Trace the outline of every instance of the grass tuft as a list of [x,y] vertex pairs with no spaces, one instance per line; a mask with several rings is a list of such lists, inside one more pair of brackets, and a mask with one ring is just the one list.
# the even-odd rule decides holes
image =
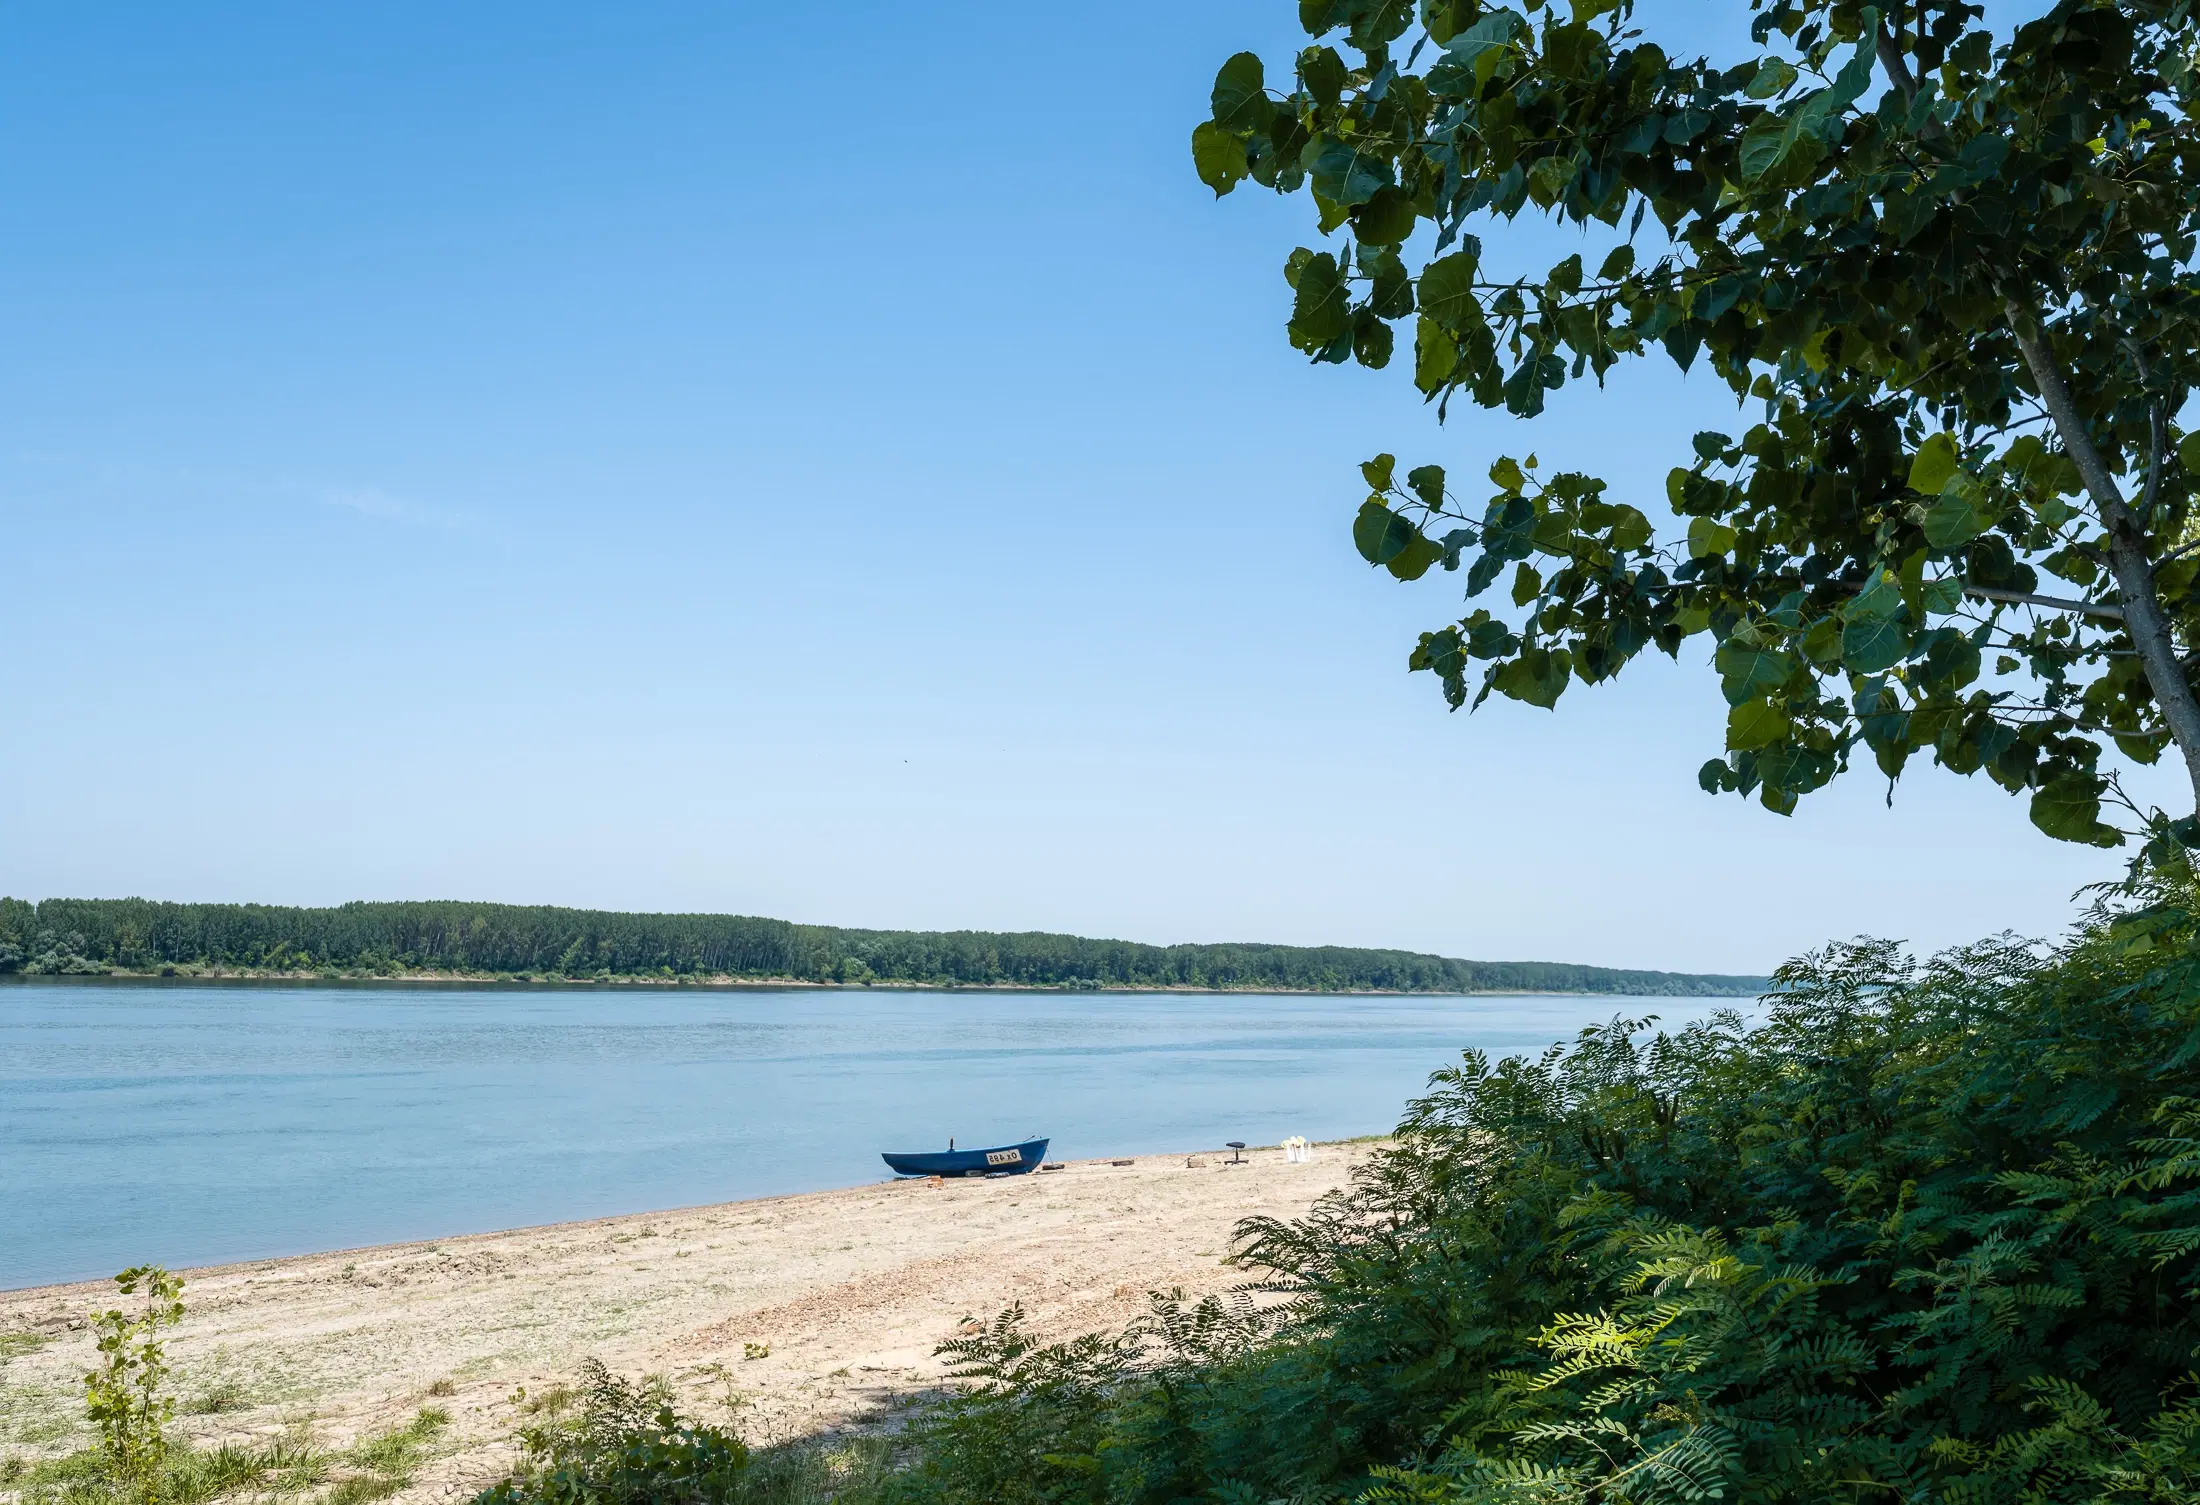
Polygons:
[[50,1335],[28,1330],[0,1331],[0,1363],[36,1352],[52,1341]]

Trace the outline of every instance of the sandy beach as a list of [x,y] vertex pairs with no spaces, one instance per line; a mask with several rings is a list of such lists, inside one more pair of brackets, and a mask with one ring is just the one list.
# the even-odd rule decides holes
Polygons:
[[[434,1461],[400,1499],[433,1502],[467,1495],[506,1467],[528,1394],[571,1379],[580,1360],[593,1355],[625,1374],[664,1373],[693,1412],[767,1442],[848,1427],[886,1427],[940,1383],[933,1348],[965,1322],[1022,1301],[1036,1330],[1053,1336],[1119,1326],[1144,1310],[1148,1290],[1222,1291],[1246,1277],[1223,1262],[1236,1221],[1251,1214],[1294,1215],[1343,1181],[1369,1145],[1318,1146],[1310,1163],[1290,1164],[1278,1150],[1248,1151],[1244,1165],[1224,1166],[1228,1151],[1070,1163],[1064,1170],[988,1181],[904,1182],[187,1271],[187,1316],[169,1348],[183,1405],[178,1430],[198,1441],[302,1431],[330,1447],[402,1421],[424,1403],[444,1406],[453,1418]],[[80,1378],[94,1358],[85,1314],[113,1303],[111,1285],[83,1284],[0,1292],[0,1453],[46,1457],[82,1445]]]

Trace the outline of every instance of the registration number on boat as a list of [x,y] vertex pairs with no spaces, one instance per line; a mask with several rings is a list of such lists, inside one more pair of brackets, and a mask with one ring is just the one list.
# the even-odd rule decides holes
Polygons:
[[986,1152],[987,1165],[1006,1165],[1019,1164],[1023,1161],[1020,1149],[1006,1149]]

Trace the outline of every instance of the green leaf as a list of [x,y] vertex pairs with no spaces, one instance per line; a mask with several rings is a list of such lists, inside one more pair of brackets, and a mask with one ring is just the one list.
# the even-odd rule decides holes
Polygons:
[[2056,839],[2097,846],[2120,846],[2122,836],[2099,820],[2100,798],[2106,782],[2096,776],[2073,772],[2053,778],[2036,791],[2030,805],[2030,818],[2037,828]]
[[1724,554],[1733,547],[1737,537],[1735,529],[1710,518],[1700,517],[1691,520],[1688,531],[1688,547],[1691,558],[1701,558]]
[[1196,171],[1201,181],[1212,189],[1218,198],[1227,194],[1250,172],[1247,143],[1243,138],[1211,122],[1203,122],[1194,128],[1192,136],[1192,154]]
[[1371,498],[1362,504],[1353,524],[1353,539],[1358,551],[1372,565],[1385,565],[1400,555],[1419,534],[1406,519],[1377,500]]
[[1392,169],[1389,162],[1366,147],[1345,141],[1332,141],[1317,155],[1311,171],[1311,184],[1316,194],[1343,209],[1367,203],[1381,189],[1392,182]]
[[1506,456],[1493,463],[1488,472],[1490,480],[1508,495],[1518,495],[1526,484],[1524,474],[1518,462],[1510,456]]
[[1352,217],[1354,236],[1367,245],[1394,245],[1405,240],[1411,233],[1417,221],[1417,212],[1411,196],[1397,186],[1385,186],[1373,194]]
[[1752,750],[1785,739],[1793,729],[1793,723],[1785,712],[1766,699],[1748,699],[1732,707],[1728,716],[1726,746],[1731,750]]
[[1393,349],[1394,335],[1389,325],[1363,308],[1355,315],[1352,332],[1352,354],[1360,365],[1373,369],[1380,369],[1388,365]]
[[1776,649],[1730,641],[1716,649],[1713,664],[1722,677],[1722,690],[1730,706],[1778,688],[1786,683],[1795,665],[1789,654]]
[[1298,62],[1298,74],[1307,91],[1319,104],[1332,106],[1337,105],[1349,73],[1341,58],[1334,49],[1327,47],[1310,47],[1301,52]]
[[1573,157],[1552,155],[1537,161],[1528,173],[1527,181],[1530,198],[1540,206],[1550,206],[1562,198],[1580,170],[1580,163]]
[[1798,76],[1797,70],[1783,59],[1772,57],[1763,60],[1747,90],[1748,97],[1761,100],[1782,93]]
[[1540,574],[1530,565],[1524,562],[1517,566],[1512,592],[1512,600],[1516,606],[1525,606],[1541,594],[1543,584]]
[[1443,93],[1467,94],[1475,92],[1493,76],[1498,65],[1513,51],[1516,36],[1528,27],[1524,17],[1507,8],[1483,14],[1473,24],[1452,36],[1446,45],[1444,59],[1429,70],[1428,87]]
[[1646,515],[1631,506],[1623,505],[1618,508],[1619,515],[1613,524],[1609,536],[1611,547],[1623,553],[1632,552],[1646,548],[1654,538],[1654,531]]
[[1844,112],[1859,99],[1870,83],[1875,63],[1874,35],[1880,13],[1873,7],[1864,7],[1859,43],[1831,86],[1805,96],[1783,112],[1769,112],[1755,120],[1743,135],[1739,156],[1744,179],[1753,183],[1776,172],[1801,145],[1809,143],[1809,161],[1824,153],[1816,143],[1835,131]]
[[1829,665],[1839,662],[1842,625],[1837,618],[1829,616],[1816,621],[1804,634],[1801,643],[1803,654],[1815,663]]
[[1218,72],[1211,93],[1211,117],[1214,124],[1227,131],[1242,132],[1266,125],[1275,111],[1265,96],[1263,64],[1257,54],[1248,51],[1235,54],[1226,61]]
[[1882,570],[1874,578],[1872,584],[1850,601],[1845,614],[1850,621],[1887,619],[1897,614],[1905,604],[1899,581],[1892,573]]
[[1299,273],[1292,316],[1288,328],[1293,346],[1303,351],[1315,354],[1349,332],[1351,322],[1348,305],[1348,291],[1334,255],[1320,252],[1307,261]]
[[1792,149],[1796,138],[1793,122],[1775,114],[1767,114],[1756,121],[1743,133],[1739,153],[1739,161],[1745,181],[1754,182],[1776,169]]
[[1959,457],[1952,435],[1941,433],[1930,437],[1921,447],[1912,461],[1908,482],[1909,488],[1925,496],[1937,496],[1957,471],[1959,464]]
[[1378,492],[1387,491],[1392,484],[1396,457],[1386,451],[1361,465],[1363,477],[1371,489]]
[[1369,52],[1401,35],[1411,25],[1415,7],[1411,0],[1349,0],[1346,7],[1350,25],[1348,38],[1354,46]]
[[1984,490],[1974,477],[1959,471],[1924,515],[1922,529],[1928,542],[1936,548],[1951,549],[1966,543],[1987,530],[1996,519],[1984,507]]
[[1907,656],[1911,643],[1909,633],[1892,617],[1871,617],[1851,621],[1842,629],[1841,656],[1843,666],[1852,673],[1876,673],[1899,663]]
[[1875,7],[1866,6],[1860,12],[1858,39],[1854,50],[1830,89],[1821,94],[1826,111],[1844,110],[1861,98],[1872,81],[1876,64],[1876,42],[1881,12]]
[[2200,430],[2183,436],[2178,445],[2176,452],[2180,465],[2190,475],[2200,476]]
[[1415,529],[1403,548],[1386,562],[1385,567],[1400,581],[1410,581],[1420,578],[1433,565],[1443,557],[1444,551],[1442,547]]
[[1425,267],[1419,280],[1417,294],[1420,311],[1447,329],[1461,331],[1482,322],[1481,308],[1475,291],[1479,246],[1438,258]]
[[1564,649],[1527,648],[1517,658],[1497,669],[1491,680],[1492,687],[1508,697],[1547,709],[1553,707],[1570,678],[1570,659]]
[[1407,473],[1407,485],[1424,504],[1433,510],[1442,507],[1446,471],[1440,466],[1431,464],[1416,467]]
[[1458,366],[1461,352],[1458,341],[1437,322],[1424,313],[1416,322],[1415,359],[1415,385],[1423,394],[1433,395],[1448,381]]

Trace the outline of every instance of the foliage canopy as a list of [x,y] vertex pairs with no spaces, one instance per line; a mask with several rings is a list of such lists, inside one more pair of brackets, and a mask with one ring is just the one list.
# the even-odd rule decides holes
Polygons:
[[[1708,636],[1728,708],[1724,750],[1700,779],[1784,813],[1866,753],[1890,781],[1918,754],[2029,795],[2031,820],[2058,839],[2117,845],[2103,802],[2152,827],[2157,856],[2200,829],[2139,810],[2100,762],[2109,745],[2146,764],[2175,747],[2200,798],[2200,707],[2190,682],[2200,605],[2193,509],[2200,436],[2179,426],[2200,362],[2193,341],[2200,140],[2192,120],[2200,26],[2186,0],[2063,0],[1999,38],[1965,0],[1756,0],[1747,51],[1730,65],[1678,58],[1634,28],[1632,0],[1519,1],[1300,0],[1308,45],[1275,80],[1252,52],[1224,63],[1191,144],[1198,174],[1221,195],[1244,181],[1311,197],[1325,245],[1291,252],[1289,340],[1316,361],[1387,365],[1406,326],[1415,385],[1442,410],[1457,398],[1532,419],[1553,391],[1641,355],[1706,367],[1759,415],[1740,434],[1702,433],[1665,488],[1682,528],[1665,535],[1598,477],[1501,457],[1484,493],[1431,466],[1372,459],[1353,535],[1364,557],[1404,580],[1463,567],[1470,601],[1510,574],[1509,598],[1420,637],[1410,665],[1434,673],[1453,707],[1496,693],[1548,708],[1573,681],[1606,681],[1642,653]],[[1580,227],[1592,245],[1534,276],[1509,276],[1472,230],[1527,213]]]
[[1481,962],[1381,949],[1230,944],[1160,946],[1044,933],[862,931],[732,915],[631,913],[465,902],[358,902],[330,908],[54,898],[33,904],[0,896],[0,973],[72,974],[181,965],[309,972],[324,968],[379,973],[422,971],[576,977],[732,977],[810,981],[1089,987],[1281,988],[1418,992],[1561,991],[1646,995],[1739,995],[1758,992],[1765,979],[1527,962]]
[[1124,1337],[1039,1348],[1009,1319],[958,1347],[979,1388],[919,1424],[920,1464],[900,1481],[901,1499],[943,1505],[1007,1502],[1333,1501],[1556,1502],[2126,1502],[2192,1500],[2200,1483],[2200,939],[2189,894],[2162,894],[2158,905],[2100,921],[2055,954],[2001,939],[1918,964],[1881,942],[1839,945],[1789,966],[1760,1026],[1730,1015],[1666,1035],[1620,1020],[1534,1059],[1467,1055],[1407,1111],[1396,1145],[1305,1219],[1245,1224],[1237,1251],[1282,1311],[1169,1301]]

